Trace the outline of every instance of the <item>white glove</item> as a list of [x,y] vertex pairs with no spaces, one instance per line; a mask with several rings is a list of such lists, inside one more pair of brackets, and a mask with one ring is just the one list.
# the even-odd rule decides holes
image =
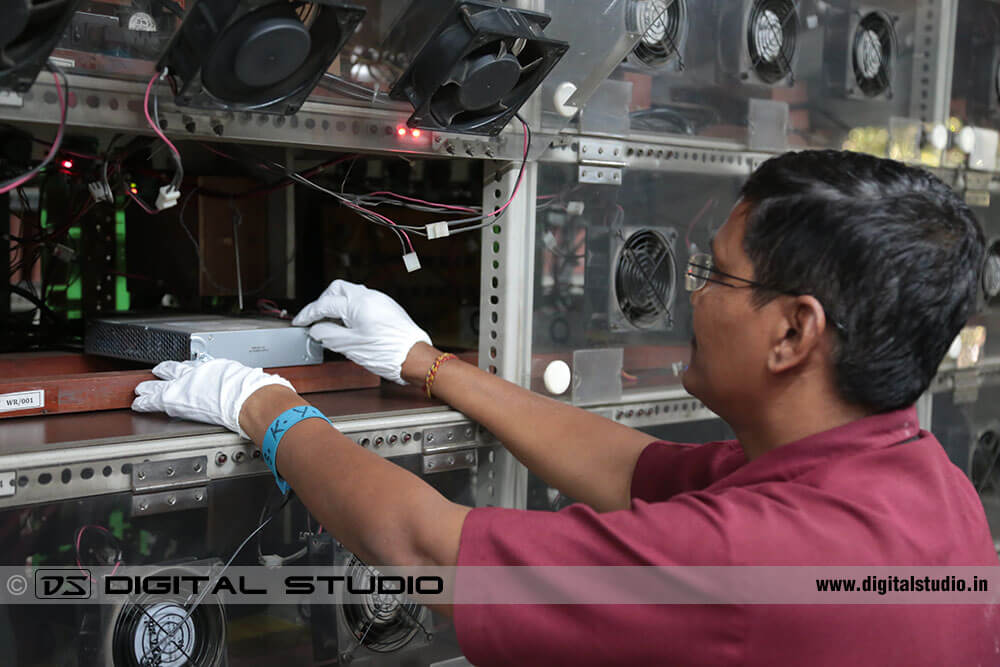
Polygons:
[[[303,326],[311,325],[309,335],[329,349],[342,354],[355,363],[384,378],[403,385],[407,384],[401,377],[401,367],[412,347],[419,342],[432,343],[428,334],[416,325],[399,304],[384,293],[342,280],[334,280],[318,299],[305,307],[292,321],[292,325]],[[329,322],[317,322],[326,318],[339,318],[344,325]]]
[[160,380],[142,382],[134,389],[137,395],[132,404],[132,409],[141,412],[164,411],[170,416],[221,425],[249,439],[239,424],[239,414],[246,399],[256,390],[269,385],[282,385],[294,391],[294,387],[282,377],[265,373],[259,368],[250,368],[238,362],[222,359],[215,359],[207,361],[164,361],[151,370]]

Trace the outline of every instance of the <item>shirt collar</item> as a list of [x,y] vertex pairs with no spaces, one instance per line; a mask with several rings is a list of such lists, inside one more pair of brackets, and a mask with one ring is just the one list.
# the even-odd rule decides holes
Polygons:
[[741,466],[731,474],[718,481],[721,486],[744,485],[760,481],[777,481],[790,479],[815,466],[829,460],[896,445],[921,435],[915,405],[900,410],[869,416],[826,431],[814,434],[771,450]]

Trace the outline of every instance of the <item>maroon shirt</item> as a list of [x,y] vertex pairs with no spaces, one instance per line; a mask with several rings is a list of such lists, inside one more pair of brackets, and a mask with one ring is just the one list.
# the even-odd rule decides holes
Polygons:
[[[749,463],[736,440],[695,445],[655,442],[643,450],[633,474],[630,509],[600,514],[579,503],[556,513],[492,508],[475,508],[464,520],[458,566],[571,565],[751,565],[998,566],[998,560],[980,500],[965,475],[951,463],[933,434],[919,430],[914,407],[860,420],[772,450]],[[803,664],[859,667],[893,665],[1000,666],[1000,606],[979,605],[456,605],[454,623],[465,656],[477,666],[543,664],[719,665],[764,666]]]

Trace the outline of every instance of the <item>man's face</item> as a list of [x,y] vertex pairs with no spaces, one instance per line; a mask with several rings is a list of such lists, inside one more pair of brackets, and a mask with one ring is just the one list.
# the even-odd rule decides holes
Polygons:
[[[770,345],[769,331],[773,328],[774,309],[769,304],[759,309],[754,308],[751,299],[753,290],[744,283],[714,273],[711,277],[732,286],[709,281],[700,290],[691,293],[693,316],[693,333],[691,359],[682,379],[684,388],[731,424],[737,424],[759,404],[768,385],[767,359]],[[722,272],[750,280],[754,279],[753,267],[743,248],[743,242],[748,205],[739,202],[714,238],[712,246],[715,268]]]

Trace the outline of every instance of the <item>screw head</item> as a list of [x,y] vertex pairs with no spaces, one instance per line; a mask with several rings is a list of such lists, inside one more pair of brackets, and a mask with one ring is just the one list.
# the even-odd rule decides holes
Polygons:
[[175,472],[175,470],[172,466],[168,466],[165,471],[167,476],[170,477],[174,476]]
[[138,507],[139,511],[143,512],[147,510],[148,508],[148,503],[145,501],[143,501],[139,503]]
[[194,472],[199,473],[202,471],[202,464],[199,462],[195,462],[193,466],[193,468]]
[[144,472],[144,471],[139,470],[136,475],[139,480],[144,480],[146,476]]
[[168,496],[166,500],[166,503],[171,506],[175,505],[177,501],[175,496]]

